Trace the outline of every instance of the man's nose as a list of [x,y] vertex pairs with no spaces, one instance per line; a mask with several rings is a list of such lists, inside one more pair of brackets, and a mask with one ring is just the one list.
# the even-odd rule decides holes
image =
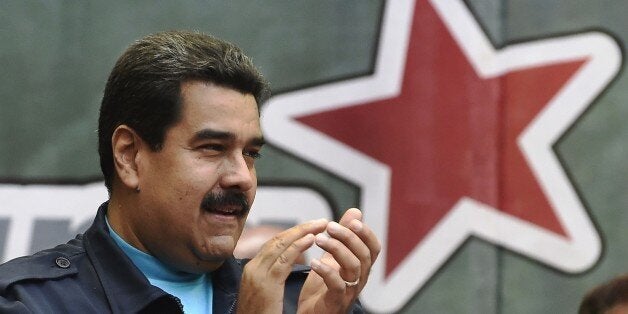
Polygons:
[[254,168],[247,163],[243,154],[239,154],[228,159],[228,161],[223,164],[223,173],[221,177],[220,184],[223,189],[237,189],[241,191],[247,191],[253,187],[255,179]]

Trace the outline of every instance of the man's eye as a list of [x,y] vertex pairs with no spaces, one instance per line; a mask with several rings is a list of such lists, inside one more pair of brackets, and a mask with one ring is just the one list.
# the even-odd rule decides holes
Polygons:
[[225,150],[225,146],[220,144],[204,144],[206,145],[201,145],[199,148],[203,150],[219,151],[221,152]]
[[254,159],[259,159],[262,155],[257,151],[245,151],[244,154],[245,156],[250,157]]

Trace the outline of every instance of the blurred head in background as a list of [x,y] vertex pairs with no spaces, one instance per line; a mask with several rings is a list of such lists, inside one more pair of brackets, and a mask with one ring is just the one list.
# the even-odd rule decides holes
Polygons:
[[608,282],[596,287],[585,295],[579,309],[579,314],[628,314],[628,274],[623,275],[615,278]]

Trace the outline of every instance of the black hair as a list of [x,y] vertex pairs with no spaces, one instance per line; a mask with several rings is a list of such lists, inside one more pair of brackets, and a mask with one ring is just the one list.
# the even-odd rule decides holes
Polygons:
[[100,163],[107,189],[111,192],[114,171],[112,145],[111,141],[114,130],[121,125],[128,125],[155,151],[161,150],[166,130],[180,120],[181,104],[181,84],[186,81],[193,80],[207,81],[253,95],[258,107],[271,96],[268,83],[246,55],[236,46],[218,38],[197,32],[183,31],[170,31],[150,35],[135,42],[118,59],[108,79],[101,104],[98,129]]

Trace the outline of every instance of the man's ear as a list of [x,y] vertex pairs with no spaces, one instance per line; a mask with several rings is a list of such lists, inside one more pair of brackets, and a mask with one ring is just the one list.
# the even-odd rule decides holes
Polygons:
[[126,125],[119,125],[114,131],[112,137],[112,142],[114,165],[117,174],[122,184],[128,188],[135,190],[139,190],[139,174],[137,162],[138,153],[141,147],[142,143],[141,139],[134,130]]

